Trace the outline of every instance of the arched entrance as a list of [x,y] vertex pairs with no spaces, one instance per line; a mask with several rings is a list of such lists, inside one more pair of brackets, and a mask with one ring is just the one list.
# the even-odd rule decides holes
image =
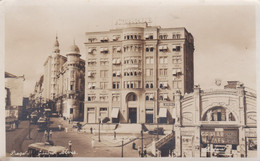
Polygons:
[[138,105],[137,100],[137,95],[135,93],[131,92],[132,93],[127,94],[126,98],[128,109],[128,123],[137,123],[137,103]]
[[[236,153],[238,153],[239,137],[239,132],[238,127],[234,125],[236,122],[236,118],[234,113],[227,108],[225,107],[220,106],[216,106],[211,108],[210,108],[204,113],[202,117],[202,121],[204,122],[203,126],[201,128],[201,156],[204,157],[231,157]],[[222,125],[224,124],[225,126]]]

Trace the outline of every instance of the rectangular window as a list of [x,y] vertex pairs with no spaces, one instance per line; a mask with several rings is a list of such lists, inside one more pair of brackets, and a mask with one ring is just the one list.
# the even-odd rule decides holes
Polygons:
[[113,94],[112,96],[112,100],[113,102],[117,102],[120,101],[120,94]]
[[100,101],[103,102],[108,101],[108,96],[106,95],[102,95],[104,94],[100,95]]
[[161,68],[163,69],[159,69],[159,76],[167,76],[167,69],[165,68]]
[[179,45],[173,45],[172,51],[176,51],[177,52],[181,51],[181,46]]
[[153,69],[146,69],[146,76],[153,76]]
[[101,70],[100,73],[100,77],[103,78],[107,78],[108,76],[108,71],[106,70]]
[[108,86],[108,82],[100,82],[100,88],[103,89],[107,89]]
[[70,108],[70,114],[73,114],[73,108]]
[[88,101],[95,101],[96,97],[95,95],[88,95]]
[[114,89],[119,89],[120,87],[120,82],[113,82],[112,87]]
[[102,107],[101,106],[100,111],[102,111],[106,112],[107,110],[107,108]]

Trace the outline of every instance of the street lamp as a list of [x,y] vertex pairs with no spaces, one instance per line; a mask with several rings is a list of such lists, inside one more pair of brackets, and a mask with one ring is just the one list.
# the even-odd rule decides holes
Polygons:
[[144,157],[143,152],[143,128],[141,131],[141,157]]
[[101,116],[98,117],[99,123],[99,140],[97,141],[101,142],[100,135],[100,128],[101,120]]
[[29,133],[28,137],[29,141],[31,139],[30,134],[30,124],[31,118],[30,114],[27,116],[29,125],[28,126],[28,133]]

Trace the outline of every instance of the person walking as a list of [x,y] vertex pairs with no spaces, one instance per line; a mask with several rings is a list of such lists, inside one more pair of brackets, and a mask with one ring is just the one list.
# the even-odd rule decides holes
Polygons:
[[138,146],[138,152],[140,158],[141,156],[141,148],[142,147]]
[[93,129],[94,128],[90,127],[90,133],[93,134]]
[[147,153],[146,146],[144,146],[143,153],[144,155],[142,156],[147,157]]

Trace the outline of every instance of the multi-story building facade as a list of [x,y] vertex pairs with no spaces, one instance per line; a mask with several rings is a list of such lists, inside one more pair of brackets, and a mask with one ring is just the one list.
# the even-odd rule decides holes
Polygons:
[[192,92],[194,83],[193,56],[194,47],[193,36],[184,28],[163,28],[156,26],[148,26],[147,23],[142,23],[138,24],[130,24],[124,28],[101,32],[86,32],[86,41],[85,45],[87,50],[86,58],[85,93],[85,115],[84,120],[88,123],[94,123],[98,122],[99,118],[103,118],[108,117],[112,123],[154,123],[158,122],[163,123],[174,123],[175,117],[173,112],[174,106],[174,95],[178,90],[182,94]]
[[175,138],[175,149],[174,149],[176,156],[185,157],[257,157],[257,124],[256,91],[247,88],[241,83],[237,81],[228,81],[229,84],[225,86],[225,89],[207,90],[201,90],[199,86],[195,86],[193,93],[187,94],[182,97],[180,94],[176,93],[175,98],[176,111],[177,120],[174,126]]
[[70,48],[66,55],[66,57],[60,54],[58,38],[57,37],[55,42],[53,51],[51,55],[47,59],[44,64],[43,98],[50,108],[51,107],[54,111],[56,111],[65,117],[74,120],[83,120],[84,100],[84,86],[85,82],[84,78],[85,72],[85,61],[80,58],[80,51],[77,45],[73,44]]

